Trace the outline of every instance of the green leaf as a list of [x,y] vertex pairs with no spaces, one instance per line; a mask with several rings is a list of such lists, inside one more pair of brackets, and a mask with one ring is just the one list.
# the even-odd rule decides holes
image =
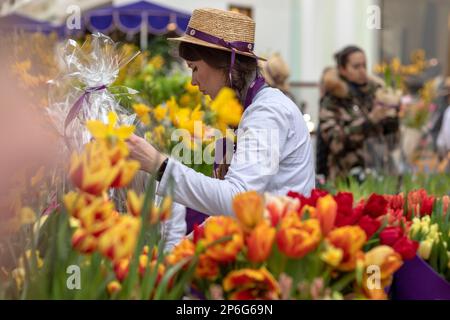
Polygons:
[[355,272],[353,271],[343,275],[340,279],[333,284],[331,286],[332,291],[336,291],[340,292],[342,291],[355,280],[356,276]]

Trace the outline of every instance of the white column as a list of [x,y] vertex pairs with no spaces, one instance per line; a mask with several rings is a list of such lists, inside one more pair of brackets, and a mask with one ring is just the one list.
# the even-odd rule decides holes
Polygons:
[[287,57],[287,60],[289,67],[290,65],[291,73],[290,81],[298,81],[300,78],[300,72],[301,66],[300,61],[301,53],[300,40],[299,35],[301,27],[300,23],[301,19],[300,8],[300,0],[290,0],[290,13],[291,15],[289,33],[289,53]]
[[315,27],[315,23],[317,22],[317,0],[302,0],[300,4],[300,26],[299,37],[301,54],[300,55],[300,79],[303,81],[317,81],[317,72],[315,69],[317,54],[316,49],[317,41],[324,41],[318,38]]
[[354,22],[356,17],[355,18],[355,13],[358,0],[336,0],[336,12],[335,29],[334,36],[335,48],[338,49],[342,48],[347,45],[351,44],[356,40],[355,38],[356,32],[355,28],[356,26]]

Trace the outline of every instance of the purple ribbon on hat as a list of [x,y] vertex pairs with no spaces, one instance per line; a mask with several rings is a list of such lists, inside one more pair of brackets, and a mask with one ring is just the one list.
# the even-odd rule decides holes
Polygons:
[[81,110],[83,105],[84,100],[89,103],[89,99],[90,95],[94,92],[103,90],[107,88],[107,86],[105,85],[101,85],[99,86],[93,87],[89,87],[85,89],[84,88],[84,92],[77,100],[73,105],[69,111],[66,117],[64,124],[64,132],[69,124],[75,119]]
[[[186,234],[191,233],[194,229],[196,225],[201,225],[208,216],[208,215],[200,212],[191,208],[186,208],[186,218],[187,230]],[[214,173],[216,171],[219,165],[226,157],[228,146],[230,146],[229,139],[225,138],[217,139],[215,146]],[[261,76],[257,76],[257,77],[248,88],[245,100],[244,110],[251,104],[254,98],[261,88],[265,85],[265,79]],[[235,151],[236,145],[233,140],[233,152]]]
[[231,62],[230,66],[229,73],[230,86],[232,87],[232,76],[231,72],[235,63],[236,54],[236,50],[244,52],[250,53],[256,57],[252,51],[254,46],[251,42],[237,41],[226,41],[223,39],[207,33],[201,31],[187,26],[185,33],[190,36],[209,43],[221,46],[227,48],[231,50]]

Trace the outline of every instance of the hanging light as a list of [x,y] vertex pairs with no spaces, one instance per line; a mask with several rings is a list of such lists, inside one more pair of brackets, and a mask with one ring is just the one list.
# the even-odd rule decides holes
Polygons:
[[177,27],[176,23],[172,22],[167,25],[167,30],[170,31],[175,31]]

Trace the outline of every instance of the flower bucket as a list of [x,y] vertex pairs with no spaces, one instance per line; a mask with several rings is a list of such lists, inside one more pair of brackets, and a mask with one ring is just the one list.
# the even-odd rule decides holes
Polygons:
[[416,255],[414,259],[406,261],[402,267],[394,274],[394,278],[390,292],[392,300],[450,300],[450,283],[442,277],[425,261]]

